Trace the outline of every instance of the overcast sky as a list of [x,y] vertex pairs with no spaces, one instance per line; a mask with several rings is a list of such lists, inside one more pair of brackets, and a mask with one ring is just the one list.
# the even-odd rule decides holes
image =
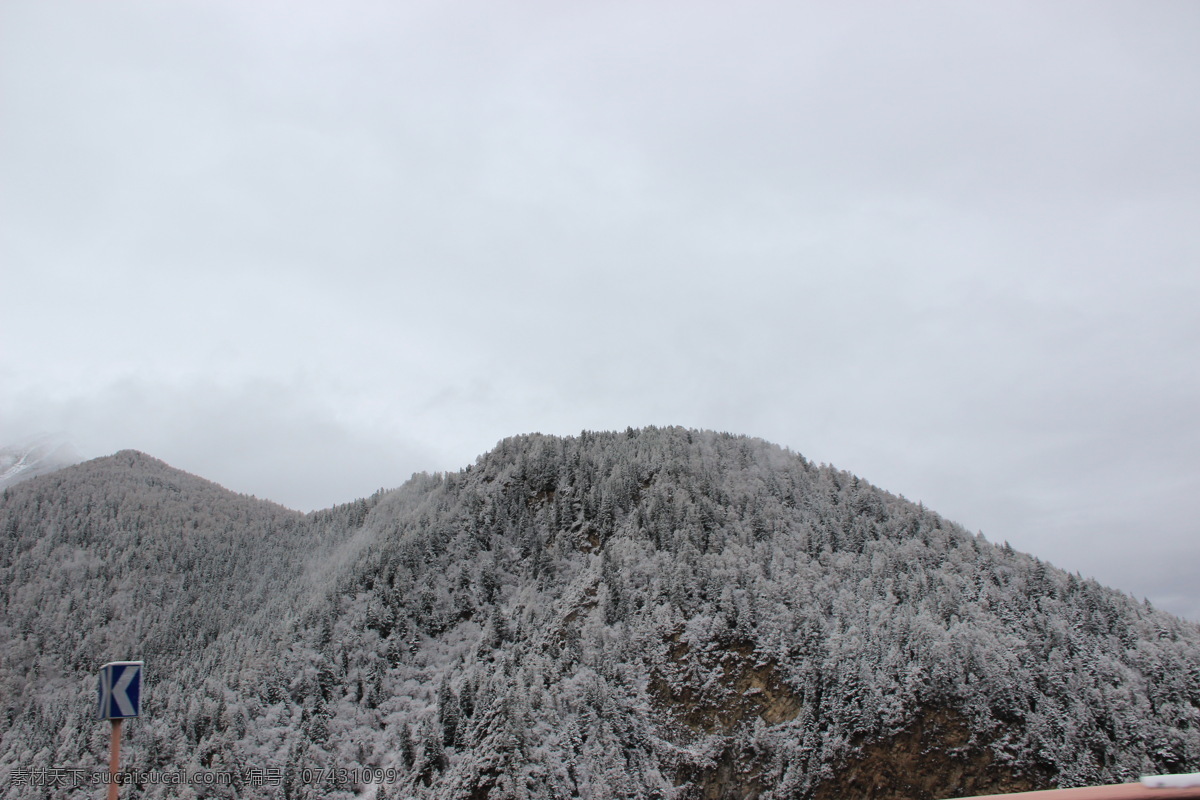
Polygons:
[[87,457],[134,447],[230,487],[308,511],[399,485],[415,471],[458,469],[508,435],[675,424],[755,435],[850,471],[1001,541],[1200,621],[1200,101],[1200,3],[1081,3],[354,2],[1,0],[0,30],[0,444],[41,431],[63,431]]

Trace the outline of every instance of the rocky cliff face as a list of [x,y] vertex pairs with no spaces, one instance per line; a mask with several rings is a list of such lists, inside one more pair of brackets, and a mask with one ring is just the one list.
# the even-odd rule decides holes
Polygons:
[[931,708],[924,711],[901,733],[865,744],[839,766],[833,777],[820,785],[813,796],[815,800],[834,800],[851,797],[867,800],[920,800],[1033,791],[1055,785],[1054,774],[1043,765],[1016,767],[998,762],[994,752],[971,730],[970,721],[955,712]]
[[[761,441],[680,428],[561,438],[532,435],[508,439],[460,473],[419,476],[399,489],[306,516],[229,493],[134,453],[83,465],[12,488],[0,506],[3,670],[6,705],[0,771],[39,759],[90,765],[103,763],[103,742],[86,716],[94,667],[107,660],[146,657],[148,714],[130,726],[129,759],[142,770],[277,768],[285,778],[280,786],[230,788],[228,797],[657,797],[668,798],[933,797],[1130,779],[1140,773],[1200,768],[1200,633],[1195,626],[962,530],[926,509]],[[375,783],[359,767],[384,769],[387,780]],[[167,796],[162,787],[145,786],[145,797]],[[344,768],[314,783],[319,768]],[[148,567],[131,554],[154,551]]]

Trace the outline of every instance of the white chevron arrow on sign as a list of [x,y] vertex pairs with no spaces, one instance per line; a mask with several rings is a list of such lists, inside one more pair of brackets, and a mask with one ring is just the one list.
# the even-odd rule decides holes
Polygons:
[[132,702],[126,692],[139,671],[140,666],[126,666],[112,689],[112,698],[117,704],[122,716],[132,716],[136,713]]

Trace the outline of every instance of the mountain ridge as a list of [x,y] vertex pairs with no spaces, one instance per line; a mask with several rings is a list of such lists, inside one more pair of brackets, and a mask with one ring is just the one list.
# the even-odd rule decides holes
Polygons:
[[[152,712],[131,727],[129,758],[145,769],[277,766],[290,776],[280,796],[299,797],[633,797],[731,798],[939,796],[1121,780],[1141,773],[1195,770],[1200,760],[1200,627],[969,533],[916,504],[761,440],[676,428],[509,438],[457,473],[420,474],[396,489],[306,515],[180,477],[154,458],[125,453],[12,488],[0,504],[0,531],[13,546],[0,563],[3,696],[14,698],[0,717],[0,774],[43,750],[70,764],[102,761],[102,747],[64,744],[58,732],[86,728],[77,711],[87,692],[37,686],[33,673],[83,685],[100,655],[50,631],[68,626],[59,610],[95,604],[104,591],[138,591],[105,566],[134,564],[128,543],[156,534],[193,548],[160,549],[167,577],[140,589],[160,607],[135,620],[119,607],[89,618],[103,660],[139,656],[148,643],[161,648],[147,666]],[[304,765],[392,768],[395,782],[305,785]],[[924,784],[900,781],[915,769],[933,776]],[[240,797],[269,797],[270,792],[242,785]],[[38,697],[35,712],[15,697]],[[169,628],[188,634],[157,640]]]

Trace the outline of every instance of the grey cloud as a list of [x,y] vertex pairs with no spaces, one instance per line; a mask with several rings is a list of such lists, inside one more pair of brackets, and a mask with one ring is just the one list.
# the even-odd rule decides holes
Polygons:
[[732,13],[723,4],[469,5],[451,13],[436,3],[186,3],[163,6],[9,3],[0,11],[0,87],[7,124],[0,166],[0,249],[6,304],[0,320],[0,433],[66,428],[107,448],[136,447],[240,489],[310,508],[400,482],[413,469],[458,468],[508,434],[678,423],[759,435],[842,467],[1070,569],[1087,569],[1180,610],[1196,608],[1179,577],[1152,586],[1160,553],[1191,558],[1188,495],[1196,489],[1197,384],[1200,122],[1192,4],[764,4]]
[[322,407],[321,401],[306,396],[305,386],[263,381],[228,387],[204,380],[171,386],[147,380],[127,379],[82,395],[63,397],[35,408],[14,404],[4,409],[5,423],[0,433],[13,439],[16,430],[60,427],[86,457],[97,457],[127,448],[138,449],[238,492],[251,494],[306,511],[366,496],[378,489],[396,487],[416,472],[438,468],[438,458],[417,442],[376,429],[368,434],[338,422],[335,410]]

